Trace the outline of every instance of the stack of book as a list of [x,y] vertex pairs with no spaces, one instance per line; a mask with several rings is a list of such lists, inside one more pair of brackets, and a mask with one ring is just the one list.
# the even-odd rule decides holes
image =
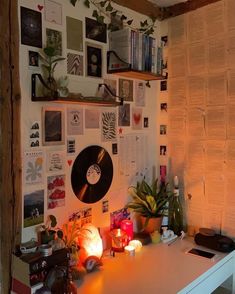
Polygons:
[[157,44],[156,39],[148,35],[144,34],[127,27],[117,31],[110,32],[109,37],[109,45],[110,51],[114,51],[118,56],[121,60],[131,65],[132,70],[146,71],[155,74],[162,74],[162,44]]

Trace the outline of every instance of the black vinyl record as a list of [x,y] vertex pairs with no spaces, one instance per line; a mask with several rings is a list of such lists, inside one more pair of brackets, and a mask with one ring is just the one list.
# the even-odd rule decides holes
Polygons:
[[72,188],[75,194],[79,200],[85,203],[94,203],[98,201],[103,198],[109,189],[112,182],[113,174],[113,167],[112,160],[108,152],[103,148],[99,146],[93,145],[88,147],[81,151],[75,160],[72,168],[71,179]]

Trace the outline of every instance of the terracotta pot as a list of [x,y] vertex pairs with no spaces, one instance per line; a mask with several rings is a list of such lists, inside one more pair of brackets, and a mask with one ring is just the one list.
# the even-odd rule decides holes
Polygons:
[[155,231],[159,231],[160,233],[160,230],[162,222],[163,217],[162,216],[153,218],[150,218],[146,227],[144,228],[145,221],[146,221],[146,217],[141,216],[140,219],[141,219],[142,227],[142,229],[143,227],[145,232],[149,233],[153,233]]

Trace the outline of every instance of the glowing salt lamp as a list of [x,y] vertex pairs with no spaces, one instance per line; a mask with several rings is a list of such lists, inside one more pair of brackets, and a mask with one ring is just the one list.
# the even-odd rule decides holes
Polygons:
[[80,231],[80,233],[78,237],[78,242],[80,247],[79,254],[79,258],[80,262],[84,264],[87,258],[91,256],[94,256],[100,259],[102,255],[103,251],[103,246],[101,237],[100,237],[98,229],[93,225],[90,223],[83,225],[83,226]]

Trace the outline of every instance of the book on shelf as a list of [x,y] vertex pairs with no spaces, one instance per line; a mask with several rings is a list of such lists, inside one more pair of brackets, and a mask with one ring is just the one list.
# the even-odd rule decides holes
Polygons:
[[150,72],[156,74],[162,74],[162,45],[158,46],[156,39],[150,36],[144,34],[138,31],[132,29],[127,27],[120,30],[111,32],[109,34],[109,46],[110,50],[116,53],[120,59],[131,65],[131,70],[136,70]]

